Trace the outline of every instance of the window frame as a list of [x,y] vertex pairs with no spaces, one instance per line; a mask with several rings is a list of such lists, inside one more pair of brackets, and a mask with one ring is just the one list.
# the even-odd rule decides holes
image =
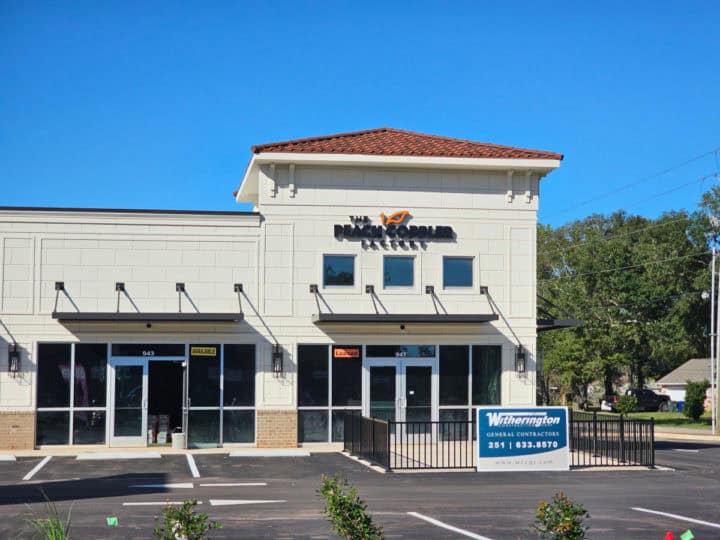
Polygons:
[[[478,257],[473,254],[445,254],[441,256],[440,264],[441,272],[441,287],[444,294],[465,294],[479,290],[479,268]],[[445,259],[471,259],[471,277],[472,283],[468,286],[445,286]]]
[[[422,262],[421,252],[401,251],[386,253],[379,254],[377,265],[378,284],[376,286],[376,290],[380,290],[388,294],[398,294],[402,295],[407,294],[419,294],[423,285]],[[385,285],[385,258],[392,258],[403,257],[412,258],[413,267],[413,286],[401,285]]]
[[[325,294],[360,294],[362,281],[362,265],[359,260],[361,254],[354,250],[346,249],[335,249],[325,252],[319,252],[317,262],[318,268],[317,277],[317,282],[321,291]],[[324,265],[325,257],[330,256],[353,257],[353,285],[325,285]]]

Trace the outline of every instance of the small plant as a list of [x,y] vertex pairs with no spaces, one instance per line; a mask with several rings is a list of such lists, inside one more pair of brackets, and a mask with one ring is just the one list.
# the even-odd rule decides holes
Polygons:
[[203,540],[208,538],[208,531],[212,529],[217,529],[223,526],[219,523],[214,521],[208,522],[208,517],[206,514],[196,513],[195,508],[198,504],[197,500],[186,500],[179,506],[169,504],[162,510],[162,516],[156,516],[156,521],[160,521],[153,530],[155,536],[163,540]]
[[41,489],[41,492],[46,501],[46,509],[47,517],[41,518],[34,518],[28,520],[35,531],[34,538],[38,538],[41,540],[70,540],[70,525],[72,505],[68,511],[67,517],[64,521],[61,519],[54,503],[50,500],[45,491]]
[[695,382],[687,381],[686,385],[685,400],[683,407],[683,414],[687,417],[695,421],[697,421],[704,412],[705,392],[709,385],[709,381],[705,380],[701,382]]
[[371,517],[367,512],[367,506],[358,496],[357,489],[349,484],[347,480],[336,475],[331,478],[323,474],[319,493],[327,503],[323,511],[332,525],[335,532],[342,538],[349,540],[383,540],[382,528],[374,524]]
[[583,520],[590,517],[584,506],[572,501],[561,491],[554,495],[552,502],[541,501],[537,508],[535,522],[535,528],[541,538],[556,540],[583,540],[588,527],[583,524]]
[[615,404],[615,409],[622,414],[626,414],[632,412],[637,409],[638,405],[638,401],[636,397],[632,395],[623,395],[625,396],[620,396],[618,400]]

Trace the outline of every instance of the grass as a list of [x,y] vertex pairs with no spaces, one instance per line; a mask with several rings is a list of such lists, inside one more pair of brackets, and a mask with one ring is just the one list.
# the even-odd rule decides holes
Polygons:
[[655,418],[655,426],[681,427],[699,429],[709,429],[711,425],[711,413],[706,413],[696,422],[685,416],[680,412],[634,412],[627,415],[630,418],[646,419]]

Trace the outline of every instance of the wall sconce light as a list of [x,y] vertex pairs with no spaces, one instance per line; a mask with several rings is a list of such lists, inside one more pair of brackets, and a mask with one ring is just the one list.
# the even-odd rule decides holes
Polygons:
[[524,373],[526,370],[526,352],[522,345],[518,345],[516,349],[515,366],[515,371],[518,373]]
[[272,359],[272,372],[275,374],[279,374],[283,372],[283,352],[282,347],[278,344],[274,344],[272,350],[271,361]]
[[11,343],[13,344],[9,344],[8,363],[8,372],[14,375],[20,372],[20,360],[21,359],[20,352],[16,343]]

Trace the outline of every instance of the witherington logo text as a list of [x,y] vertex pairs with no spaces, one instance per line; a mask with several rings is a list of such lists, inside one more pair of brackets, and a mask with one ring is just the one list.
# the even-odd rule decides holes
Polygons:
[[550,426],[556,426],[560,424],[560,417],[554,416],[548,416],[546,412],[531,413],[523,412],[486,412],[488,420],[489,427],[534,427],[536,428]]

